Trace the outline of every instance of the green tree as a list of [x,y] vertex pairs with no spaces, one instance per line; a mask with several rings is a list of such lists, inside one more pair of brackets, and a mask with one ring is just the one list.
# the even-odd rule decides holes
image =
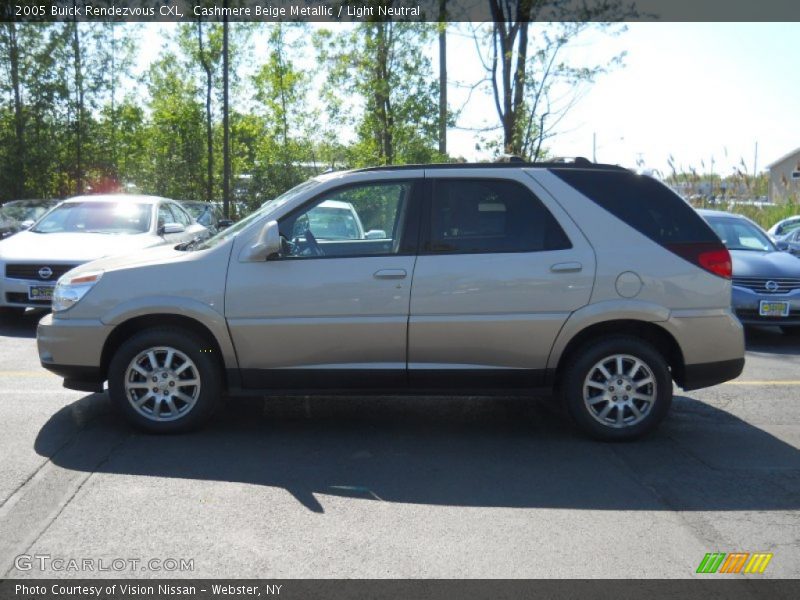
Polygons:
[[321,62],[329,72],[323,94],[332,126],[354,127],[356,139],[349,149],[348,158],[352,165],[426,162],[441,159],[436,149],[438,144],[438,96],[437,83],[425,51],[436,29],[431,24],[372,21],[359,24],[346,35],[322,29],[315,38]]
[[256,144],[252,169],[253,185],[269,198],[279,194],[303,180],[314,170],[308,167],[314,162],[312,131],[319,118],[318,112],[309,108],[308,96],[311,77],[295,66],[291,57],[302,51],[308,28],[305,24],[287,24],[279,22],[271,25],[267,42],[269,55],[253,77],[254,99],[254,114],[250,124],[258,123],[261,132]]
[[196,199],[204,196],[204,111],[196,96],[196,89],[192,81],[186,79],[185,73],[175,55],[168,53],[151,65],[147,77],[147,83],[150,99],[149,107],[151,115],[151,121],[146,133],[148,154],[151,160],[143,186],[147,190],[157,194],[180,199]]

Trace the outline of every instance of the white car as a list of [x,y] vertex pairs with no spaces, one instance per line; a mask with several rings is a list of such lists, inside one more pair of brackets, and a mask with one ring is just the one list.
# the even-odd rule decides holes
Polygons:
[[325,240],[372,240],[387,239],[387,232],[382,229],[365,230],[360,218],[352,203],[347,201],[327,200],[308,212],[304,219],[299,219],[294,228],[293,237],[302,236],[311,227],[317,238]]
[[63,202],[46,213],[29,229],[0,242],[0,308],[6,311],[23,310],[27,307],[49,307],[53,290],[59,277],[76,266],[102,257],[132,253],[144,248],[166,244],[179,244],[196,238],[205,239],[209,231],[197,222],[175,201],[160,197],[133,195],[94,195],[74,197]]

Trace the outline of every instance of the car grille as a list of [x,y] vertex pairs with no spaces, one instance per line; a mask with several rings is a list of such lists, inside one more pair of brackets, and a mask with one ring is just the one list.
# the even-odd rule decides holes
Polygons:
[[6,293],[6,302],[11,303],[24,304],[30,306],[36,306],[51,307],[51,301],[47,300],[29,300],[27,293]]
[[733,285],[749,289],[759,293],[772,294],[786,294],[796,290],[800,289],[800,278],[767,278],[745,277],[733,277]]
[[[6,278],[55,282],[61,275],[74,268],[79,265],[73,264],[66,265],[62,264],[57,265],[33,264],[7,264],[5,272]],[[53,271],[49,277],[42,277],[39,273],[40,270],[46,267]]]

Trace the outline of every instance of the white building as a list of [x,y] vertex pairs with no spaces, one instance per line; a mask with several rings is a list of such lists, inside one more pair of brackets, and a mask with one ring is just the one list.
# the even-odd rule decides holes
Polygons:
[[769,200],[772,202],[781,202],[793,197],[796,200],[800,200],[800,147],[791,152],[774,162],[768,165],[770,179],[769,190]]

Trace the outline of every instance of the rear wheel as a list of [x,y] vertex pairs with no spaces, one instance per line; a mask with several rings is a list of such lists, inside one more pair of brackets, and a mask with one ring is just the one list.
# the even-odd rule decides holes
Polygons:
[[672,400],[672,379],[665,359],[652,345],[636,337],[620,336],[591,342],[571,359],[569,366],[564,371],[561,386],[562,398],[572,418],[582,431],[597,439],[611,441],[635,439],[654,429],[667,414]]
[[109,369],[109,393],[113,403],[128,421],[140,428],[153,433],[169,433],[187,431],[198,427],[205,423],[214,411],[222,390],[221,369],[212,352],[207,352],[209,344],[196,334],[178,329],[150,329],[137,334],[122,344],[112,359]]

